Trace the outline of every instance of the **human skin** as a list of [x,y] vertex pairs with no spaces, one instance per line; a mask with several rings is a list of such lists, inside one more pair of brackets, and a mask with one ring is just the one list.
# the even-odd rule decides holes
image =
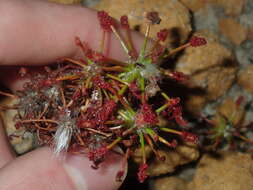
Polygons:
[[[24,81],[17,74],[17,68],[21,65],[27,65],[36,72],[35,66],[51,64],[56,60],[63,57],[78,58],[82,56],[81,52],[74,42],[76,36],[90,45],[92,49],[98,49],[101,36],[101,31],[96,16],[96,12],[80,6],[60,5],[44,1],[34,0],[0,0],[0,81],[13,91],[21,89]],[[53,155],[51,149],[47,147],[40,148],[17,158],[11,149],[6,139],[3,127],[1,124],[0,129],[0,190],[27,190],[32,189],[41,190],[70,190],[74,189],[87,190],[113,190],[118,189],[121,184],[115,180],[116,173],[121,169],[122,157],[111,153],[98,170],[90,169],[91,162],[83,156],[71,155],[56,157]],[[118,41],[111,35],[107,56],[124,61],[127,57],[122,50]],[[140,43],[142,39],[138,34],[133,33],[134,40],[138,49]],[[9,66],[15,66],[10,68]]]

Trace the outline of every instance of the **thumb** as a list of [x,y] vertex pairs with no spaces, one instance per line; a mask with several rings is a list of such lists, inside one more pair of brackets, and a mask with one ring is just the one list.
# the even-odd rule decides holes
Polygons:
[[95,190],[99,189],[108,190],[117,190],[122,183],[116,181],[115,177],[117,173],[121,169],[123,157],[112,152],[100,166],[99,169],[95,170],[90,167],[91,163],[84,155],[69,155],[64,159],[59,158],[54,156],[50,148],[45,147],[38,149],[18,158],[0,170],[0,189],[10,190],[14,189],[19,190],[35,189],[40,190]]

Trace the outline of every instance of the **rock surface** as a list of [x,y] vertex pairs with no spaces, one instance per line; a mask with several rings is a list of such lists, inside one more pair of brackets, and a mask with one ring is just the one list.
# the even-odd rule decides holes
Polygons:
[[226,15],[231,16],[239,16],[241,13],[242,12],[245,1],[246,0],[209,0],[210,3],[213,3],[223,8]]
[[165,177],[155,180],[154,185],[154,190],[186,190],[187,186],[186,187],[186,182],[183,180],[177,177]]
[[190,76],[190,88],[194,89],[199,89],[203,95],[195,95],[189,98],[192,102],[191,101],[187,102],[189,108],[193,107],[195,110],[198,106],[200,110],[205,103],[209,101],[213,101],[220,97],[224,95],[231,86],[236,78],[237,66],[234,59],[233,53],[219,43],[214,36],[207,33],[203,34],[200,32],[195,34],[198,36],[202,36],[206,37],[208,42],[207,45],[196,48],[192,47],[187,48],[184,53],[179,59],[176,66],[176,70],[184,73]]
[[183,4],[189,9],[193,12],[195,12],[204,7],[206,3],[205,1],[199,0],[181,0],[179,1]]
[[242,42],[246,40],[247,36],[247,29],[244,27],[238,22],[234,19],[230,18],[219,19],[219,28],[221,33],[225,36],[233,43],[236,45],[240,45]]
[[250,154],[237,153],[227,152],[223,152],[220,156],[216,158],[206,155],[203,156],[199,163],[194,179],[193,183],[195,186],[195,190],[236,190],[253,190],[253,161]]
[[180,41],[182,43],[187,39],[189,34],[192,30],[191,25],[190,15],[188,9],[182,4],[178,1],[172,0],[163,1],[165,0],[132,0],[128,1],[122,0],[100,0],[102,1],[93,8],[100,10],[104,10],[108,12],[111,16],[119,20],[122,15],[126,15],[129,17],[129,21],[131,28],[139,27],[140,31],[144,34],[146,29],[146,25],[144,21],[143,14],[145,12],[154,11],[158,12],[162,20],[159,25],[152,26],[150,33],[152,38],[156,38],[156,33],[161,29],[168,28],[173,33],[170,39],[172,39],[174,35],[177,36],[179,35]]
[[[14,118],[17,113],[16,110],[8,110],[3,112],[0,112],[0,113],[6,132],[12,146],[17,154],[22,154],[31,150],[34,148],[35,148],[35,138],[33,134],[29,132],[28,132],[23,128],[17,129],[15,126]],[[8,98],[1,102],[1,105],[11,106],[15,104],[16,103],[15,100],[11,99],[12,98]]]
[[148,172],[150,176],[157,176],[175,171],[176,167],[193,161],[199,158],[199,153],[198,149],[194,146],[185,145],[181,145],[176,147],[175,151],[167,151],[159,150],[160,155],[165,157],[165,159],[166,160],[162,161],[157,158],[152,162],[150,163],[149,167]]
[[244,118],[245,111],[241,106],[236,104],[236,103],[237,102],[230,98],[226,98],[223,102],[218,108],[218,114],[223,115],[221,116],[225,117],[235,126],[239,124],[243,121],[243,116]]
[[250,65],[240,71],[238,75],[238,79],[237,80],[238,84],[242,87],[247,91],[253,94],[253,87],[252,83],[253,79],[253,65]]

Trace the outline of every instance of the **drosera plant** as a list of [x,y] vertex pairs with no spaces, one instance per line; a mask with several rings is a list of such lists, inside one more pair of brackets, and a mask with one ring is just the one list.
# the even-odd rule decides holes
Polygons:
[[[149,33],[152,25],[159,24],[161,20],[157,12],[151,12],[145,13],[147,27],[143,44],[139,54],[133,45],[127,16],[122,16],[119,24],[103,10],[97,13],[102,33],[102,37],[99,50],[95,51],[89,48],[88,44],[76,37],[75,42],[82,50],[84,59],[76,60],[68,58],[62,59],[59,63],[49,67],[45,67],[45,73],[34,75],[28,71],[22,74],[30,75],[32,80],[24,85],[23,89],[14,95],[2,92],[2,94],[20,100],[16,106],[7,109],[17,109],[16,122],[16,127],[22,127],[36,134],[40,143],[50,145],[56,155],[63,152],[85,154],[93,162],[92,166],[95,170],[105,160],[108,153],[115,150],[115,146],[119,146],[123,149],[125,161],[122,165],[122,170],[118,172],[116,179],[121,180],[126,163],[133,150],[140,147],[142,151],[142,160],[137,175],[140,182],[144,182],[147,177],[148,164],[144,149],[146,145],[150,146],[156,156],[163,159],[158,153],[157,148],[160,143],[172,148],[177,146],[177,138],[166,139],[160,131],[178,136],[184,141],[197,143],[198,137],[194,134],[186,131],[187,122],[183,119],[183,113],[179,98],[170,98],[160,87],[163,78],[169,78],[177,82],[182,82],[188,79],[186,75],[161,68],[160,63],[165,59],[188,47],[197,47],[207,44],[206,39],[199,37],[192,37],[189,42],[173,50],[161,45],[169,36],[169,30],[163,29],[158,33],[154,43],[149,44]],[[113,33],[119,41],[123,49],[129,57],[127,61],[114,60],[105,55],[106,40],[108,33]],[[159,117],[176,122],[177,127],[159,126]],[[117,28],[122,28],[125,39]],[[152,104],[151,98],[159,100]]]
[[[239,118],[237,118],[237,114],[240,114],[238,110],[243,109],[244,109],[242,105],[243,100],[243,96],[239,96],[234,103],[235,104],[235,108],[236,110],[231,111],[229,115],[224,115],[223,113],[219,112],[214,118],[208,119],[205,118],[206,123],[209,125],[209,129],[207,133],[207,138],[210,142],[210,146],[206,146],[214,150],[225,148],[227,147],[231,149],[235,149],[239,150],[241,148],[238,146],[244,144],[249,145],[253,145],[253,141],[247,137],[247,133],[252,125],[252,123],[245,125],[241,122],[235,121]],[[246,146],[248,150],[246,150],[246,151],[250,150],[248,145]]]

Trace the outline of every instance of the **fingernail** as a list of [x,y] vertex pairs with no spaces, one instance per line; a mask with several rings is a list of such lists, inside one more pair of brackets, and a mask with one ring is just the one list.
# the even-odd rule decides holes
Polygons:
[[[92,163],[88,158],[83,155],[75,155],[67,156],[65,163],[64,162],[64,167],[67,173],[72,181],[73,184],[77,190],[95,190],[99,189],[108,190],[115,190],[119,188],[122,182],[120,182],[116,181],[116,176],[119,171],[122,170],[123,158],[122,156],[114,153],[109,153],[104,162],[100,164],[98,169],[95,169],[91,168]],[[125,170],[125,176],[122,176],[125,178],[127,170],[126,172]]]

